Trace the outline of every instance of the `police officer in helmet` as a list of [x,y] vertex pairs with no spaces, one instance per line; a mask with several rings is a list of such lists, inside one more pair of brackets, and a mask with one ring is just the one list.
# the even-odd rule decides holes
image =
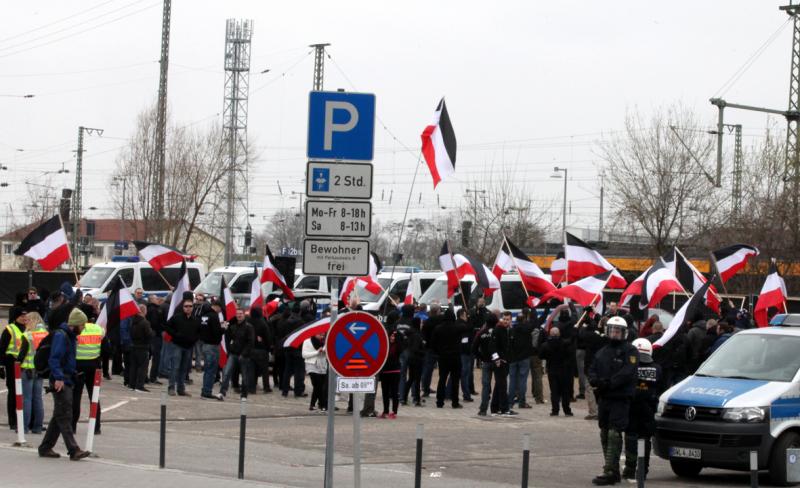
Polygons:
[[626,321],[621,317],[610,317],[606,324],[606,335],[609,343],[598,351],[589,370],[589,380],[598,398],[598,420],[604,457],[603,473],[592,480],[593,484],[601,486],[612,485],[621,481],[619,462],[623,444],[623,434],[628,426],[630,405],[635,393],[637,368],[639,363],[639,355],[637,349],[625,340],[628,329]]

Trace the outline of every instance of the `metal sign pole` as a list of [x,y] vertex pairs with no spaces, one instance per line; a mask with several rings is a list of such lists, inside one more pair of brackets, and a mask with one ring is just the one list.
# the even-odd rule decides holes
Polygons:
[[353,446],[354,488],[361,488],[361,440],[360,436],[361,432],[361,416],[360,412],[363,407],[363,393],[353,393]]
[[[325,459],[324,488],[333,488],[334,435],[335,425],[334,420],[336,389],[336,374],[331,367],[329,361],[328,366],[328,386],[327,384],[328,402]],[[335,323],[338,315],[338,286],[337,282],[334,278],[331,282],[331,290],[330,307],[331,313],[330,320],[331,326]],[[329,354],[326,347],[326,355]]]

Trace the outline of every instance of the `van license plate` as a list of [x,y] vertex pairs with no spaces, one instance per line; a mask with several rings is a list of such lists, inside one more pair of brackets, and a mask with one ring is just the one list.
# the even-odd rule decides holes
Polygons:
[[683,458],[701,460],[701,450],[699,449],[679,447],[670,447],[670,457]]

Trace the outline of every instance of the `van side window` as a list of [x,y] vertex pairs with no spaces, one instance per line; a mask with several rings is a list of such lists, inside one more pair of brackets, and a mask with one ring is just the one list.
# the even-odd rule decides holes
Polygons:
[[130,287],[133,283],[134,269],[132,268],[123,268],[118,271],[117,275],[122,279],[126,287]]
[[405,279],[403,280],[398,280],[396,284],[393,286],[389,292],[389,294],[398,296],[399,297],[405,297],[409,281],[409,280]]
[[190,283],[192,289],[195,289],[196,287],[201,281],[199,270],[196,268],[188,268],[188,275]]
[[319,276],[306,276],[301,279],[296,288],[303,289],[318,289],[319,285]]
[[140,269],[143,291],[158,291],[167,289],[166,284],[156,271],[151,268],[142,267]]
[[430,286],[436,280],[429,278],[420,278],[419,282],[421,290],[419,291],[420,295],[424,293]]
[[506,310],[521,309],[526,306],[527,297],[523,288],[521,281],[501,281],[501,290],[503,305]]
[[249,294],[251,290],[252,282],[256,277],[254,273],[245,274],[236,279],[232,285],[230,285],[231,289],[231,293],[236,294]]

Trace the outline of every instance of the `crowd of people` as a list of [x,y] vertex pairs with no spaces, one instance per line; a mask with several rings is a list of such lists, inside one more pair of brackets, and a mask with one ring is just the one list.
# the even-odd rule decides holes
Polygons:
[[[548,303],[541,310],[524,309],[515,316],[509,311],[489,310],[481,297],[469,309],[430,304],[403,305],[384,311],[383,321],[389,340],[388,358],[378,377],[382,398],[382,411],[375,410],[376,393],[366,395],[360,416],[395,419],[401,406],[425,407],[430,398],[436,408],[463,409],[466,403],[478,402],[478,416],[513,416],[535,404],[544,405],[544,377],[549,385],[550,416],[572,416],[574,402],[587,401],[587,420],[598,420],[605,459],[603,474],[592,481],[602,486],[635,476],[636,440],[644,437],[648,446],[655,429],[654,419],[659,393],[689,375],[735,331],[753,326],[746,311],[726,310],[721,318],[707,310],[686,322],[665,346],[654,350],[652,346],[664,333],[664,325],[656,314],[640,322],[613,302],[602,315],[589,308],[580,312],[572,305]],[[231,320],[224,320],[224,304],[212,297],[186,292],[168,320],[171,300],[135,290],[133,295],[139,309],[136,315],[103,328],[95,324],[101,309],[98,301],[67,286],[43,299],[34,287],[20,294],[9,315],[9,324],[0,335],[0,343],[8,390],[8,427],[39,435],[44,425],[43,390],[53,393],[53,417],[38,449],[42,457],[58,457],[53,448],[60,433],[73,460],[87,456],[74,439],[84,388],[91,398],[96,370],[101,370],[106,379],[119,374],[126,388],[146,394],[153,385],[166,385],[169,395],[192,396],[186,389],[192,368],[202,373],[201,398],[224,402],[231,388],[242,396],[277,391],[283,396],[309,397],[309,410],[328,410],[328,368],[324,333],[305,340],[300,347],[284,347],[284,338],[304,325],[317,319],[317,305],[311,300],[287,302],[268,301],[266,307],[247,310],[239,307]],[[15,361],[22,365],[24,425],[16,425],[13,372]],[[36,362],[40,349],[49,348],[46,376]],[[340,313],[360,309],[355,293],[346,307],[341,304]],[[628,452],[624,469],[620,472],[619,461],[623,445]],[[101,420],[98,408],[95,434],[101,434]],[[306,375],[311,383],[311,395],[306,392]],[[439,380],[432,383],[436,368]]]

